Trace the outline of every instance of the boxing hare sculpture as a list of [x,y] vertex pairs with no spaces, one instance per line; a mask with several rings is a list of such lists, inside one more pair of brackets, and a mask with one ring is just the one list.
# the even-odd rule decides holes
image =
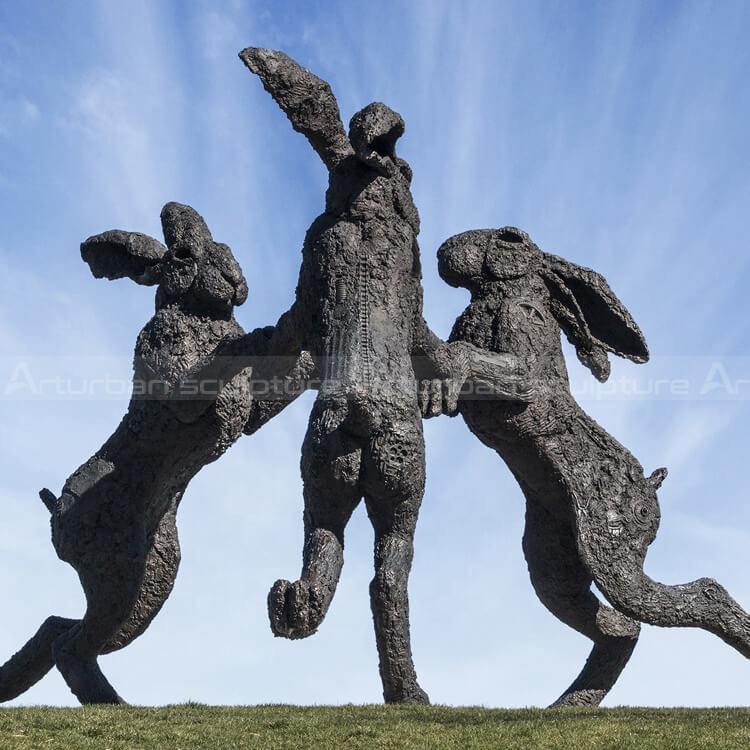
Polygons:
[[[269,595],[269,615],[275,635],[300,639],[315,632],[330,606],[343,565],[344,528],[363,496],[375,534],[375,575],[369,587],[385,702],[428,702],[427,696],[417,683],[410,647],[407,585],[413,554],[413,537],[425,481],[424,441],[415,378],[420,378],[412,358],[425,358],[440,376],[460,382],[461,358],[429,331],[422,317],[421,268],[417,240],[419,217],[410,192],[411,169],[395,152],[395,143],[405,130],[401,116],[381,103],[372,103],[353,116],[347,137],[331,87],[279,51],[248,48],[239,55],[288,116],[294,129],[304,134],[330,171],[325,212],[314,221],[306,236],[296,298],[283,327],[288,333],[285,354],[308,350],[321,364],[322,381],[302,449],[301,467],[304,485],[304,545],[302,574],[297,582],[277,581]],[[449,388],[445,395],[445,410],[455,409],[457,394]],[[508,386],[512,388],[513,368],[508,367]],[[504,378],[498,367],[500,389]]]
[[[608,352],[642,363],[649,357],[641,331],[601,275],[541,251],[522,230],[508,228],[465,232],[448,239],[438,250],[439,273],[448,284],[471,291],[471,303],[455,323],[450,340],[467,342],[491,352],[511,352],[533,372],[536,384],[530,404],[462,397],[458,408],[470,430],[505,461],[520,484],[527,502],[523,547],[534,589],[544,605],[558,618],[594,641],[593,649],[580,675],[554,705],[597,705],[609,691],[629,659],[638,638],[640,622],[667,627],[700,627],[716,635],[750,659],[750,618],[717,582],[707,578],[674,587],[657,583],[642,571],[648,546],[655,539],[660,517],[656,492],[667,472],[661,468],[646,478],[639,462],[580,408],[571,395],[560,339],[561,328],[575,348],[579,358],[601,382],[609,376]],[[615,609],[604,606],[591,590],[592,580]]]
[[[203,466],[219,458],[244,432],[250,435],[294,398],[257,401],[250,396],[249,369],[243,369],[215,395],[215,383],[204,383],[211,395],[199,400],[169,400],[173,387],[224,341],[242,337],[244,349],[262,356],[274,329],[257,329],[246,336],[234,318],[233,307],[244,302],[249,292],[241,270],[228,246],[214,242],[203,219],[190,207],[169,202],[160,214],[167,247],[147,235],[114,230],[90,238],[81,245],[81,254],[97,278],[130,278],[140,284],[157,285],[156,313],[139,334],[135,350],[133,399],[119,427],[100,450],[69,477],[59,498],[46,489],[39,493],[51,513],[52,539],[58,556],[77,570],[88,604],[82,621],[50,616],[31,640],[0,669],[0,700],[10,700],[29,688],[56,665],[74,694],[83,703],[116,703],[123,702],[97,666],[97,656],[124,647],[145,631],[172,590],[181,554],[175,522],[177,508],[190,480]],[[312,362],[302,358],[290,378],[302,381]],[[284,393],[300,393],[290,386]]]

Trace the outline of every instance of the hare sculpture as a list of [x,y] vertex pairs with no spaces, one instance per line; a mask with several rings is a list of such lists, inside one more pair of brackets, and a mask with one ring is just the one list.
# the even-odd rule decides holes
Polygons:
[[[448,239],[438,250],[439,273],[448,284],[470,290],[471,303],[455,323],[450,340],[466,342],[486,351],[511,353],[529,369],[527,377],[534,380],[533,396],[527,404],[462,396],[458,408],[470,430],[504,460],[519,483],[526,498],[526,527],[523,544],[533,587],[543,604],[558,618],[595,642],[583,671],[554,705],[597,705],[609,691],[629,659],[638,638],[640,622],[667,627],[698,627],[714,633],[750,659],[750,618],[717,582],[707,578],[674,587],[657,583],[643,572],[647,548],[655,538],[660,518],[657,491],[667,473],[663,468],[646,477],[639,462],[580,408],[571,395],[560,339],[561,329],[575,348],[579,358],[601,382],[609,376],[608,352],[641,363],[649,358],[642,332],[601,275],[540,250],[523,230],[508,228],[465,232]],[[590,589],[593,581],[615,609],[603,605]]]
[[[263,355],[274,328],[259,329],[246,336],[234,317],[232,308],[243,303],[249,293],[241,269],[227,246],[214,242],[203,219],[191,207],[169,202],[160,214],[167,247],[147,235],[114,230],[90,238],[81,245],[81,253],[96,278],[130,278],[140,284],[157,285],[156,313],[139,334],[135,349],[133,397],[122,423],[100,449],[68,478],[59,497],[44,489],[40,494],[51,514],[52,539],[57,555],[76,569],[86,596],[87,608],[81,621],[53,616],[47,619],[29,642],[0,669],[0,700],[10,700],[32,686],[56,664],[73,693],[83,703],[118,703],[123,701],[98,668],[97,656],[122,648],[145,631],[171,592],[180,559],[175,513],[189,482],[203,466],[219,458],[243,433],[252,433],[293,399],[253,400],[248,382],[252,370],[243,369],[221,388],[211,382],[200,399],[172,400],[171,390],[225,341],[243,340],[244,351]],[[301,379],[310,361],[301,359],[291,377]]]

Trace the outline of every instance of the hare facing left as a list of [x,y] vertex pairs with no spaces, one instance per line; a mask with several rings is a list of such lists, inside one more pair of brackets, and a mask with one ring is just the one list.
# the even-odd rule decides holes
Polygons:
[[[516,478],[526,498],[526,527],[523,544],[533,588],[544,605],[560,620],[594,641],[590,656],[578,677],[553,705],[598,705],[615,683],[630,658],[638,638],[641,622],[663,627],[698,627],[716,635],[750,659],[750,617],[716,580],[704,578],[683,585],[665,585],[652,580],[643,570],[647,549],[656,537],[660,516],[657,494],[667,469],[658,469],[647,477],[637,459],[581,409],[572,396],[561,341],[561,331],[575,347],[578,358],[600,382],[606,381],[610,372],[609,353],[640,363],[648,361],[646,342],[635,321],[600,274],[540,250],[522,229],[508,227],[464,232],[447,239],[438,250],[439,274],[449,285],[469,289],[472,302],[456,321],[450,338],[490,352],[515,354],[535,375],[534,397],[527,403],[462,397],[458,408],[469,429],[502,458]],[[606,606],[591,589],[593,582],[613,607]]]

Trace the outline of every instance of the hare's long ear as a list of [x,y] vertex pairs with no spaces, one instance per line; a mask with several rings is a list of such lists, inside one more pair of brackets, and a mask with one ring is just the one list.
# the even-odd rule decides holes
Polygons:
[[610,352],[638,363],[646,362],[650,356],[642,333],[630,314],[611,289],[603,276],[590,269],[576,265],[559,257],[545,253],[542,274],[551,294],[553,313],[571,342],[576,348],[579,357],[598,379],[605,381],[609,373],[609,364],[605,353]]
[[249,69],[261,79],[264,87],[272,96],[286,114],[295,130],[303,134],[330,170],[354,152],[342,122],[337,102],[328,83],[317,77],[284,53],[279,51],[249,47],[239,53],[239,57]]
[[154,238],[144,234],[119,230],[112,230],[90,237],[81,244],[81,257],[88,264],[95,278],[106,278],[112,280],[127,277],[140,284],[151,285],[158,283],[160,276],[160,262],[167,250],[165,246]]

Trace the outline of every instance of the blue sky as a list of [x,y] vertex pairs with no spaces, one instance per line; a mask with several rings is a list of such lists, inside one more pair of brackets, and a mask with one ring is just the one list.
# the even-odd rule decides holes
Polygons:
[[[581,405],[639,458],[647,472],[666,464],[671,472],[660,493],[663,521],[645,564],[650,576],[671,584],[713,575],[750,609],[750,516],[746,445],[750,368],[748,225],[750,106],[750,4],[740,1],[560,2],[138,2],[0,2],[0,492],[2,497],[0,661],[21,646],[48,614],[80,616],[84,601],[74,571],[55,557],[48,536],[48,513],[35,495],[41,486],[57,488],[112,432],[127,405],[127,393],[112,397],[34,393],[12,379],[24,362],[36,380],[63,375],[76,387],[93,374],[128,379],[134,338],[153,310],[153,290],[130,283],[93,280],[77,249],[86,236],[114,227],[159,235],[159,210],[168,199],[189,203],[205,216],[216,239],[232,246],[250,284],[250,298],[236,316],[247,329],[274,321],[292,301],[304,231],[322,208],[326,168],[235,55],[248,44],[282,49],[332,84],[345,120],[370,101],[382,100],[403,114],[407,128],[398,150],[414,169],[413,193],[421,214],[426,318],[443,337],[468,300],[465,292],[448,288],[437,276],[435,252],[441,241],[460,230],[513,224],[528,231],[541,248],[602,272],[643,329],[653,356],[650,364],[614,363],[611,388],[598,387],[570,356],[571,377]],[[155,705],[192,699],[209,703],[362,703],[382,700],[367,592],[372,562],[372,533],[362,507],[349,525],[343,581],[325,624],[313,638],[295,643],[271,637],[265,612],[265,594],[275,578],[297,576],[301,551],[299,450],[313,396],[307,396],[200,474],[188,490],[178,518],[184,558],[174,593],[149,631],[127,649],[100,660],[113,685],[130,702]],[[500,706],[546,705],[568,685],[587,657],[590,643],[550,616],[533,595],[522,554],[523,497],[501,460],[473,438],[459,419],[427,422],[428,484],[417,535],[411,587],[412,632],[417,670],[434,703]],[[604,705],[749,705],[749,665],[740,655],[706,632],[645,627],[634,657]],[[76,704],[55,671],[15,703]]]

